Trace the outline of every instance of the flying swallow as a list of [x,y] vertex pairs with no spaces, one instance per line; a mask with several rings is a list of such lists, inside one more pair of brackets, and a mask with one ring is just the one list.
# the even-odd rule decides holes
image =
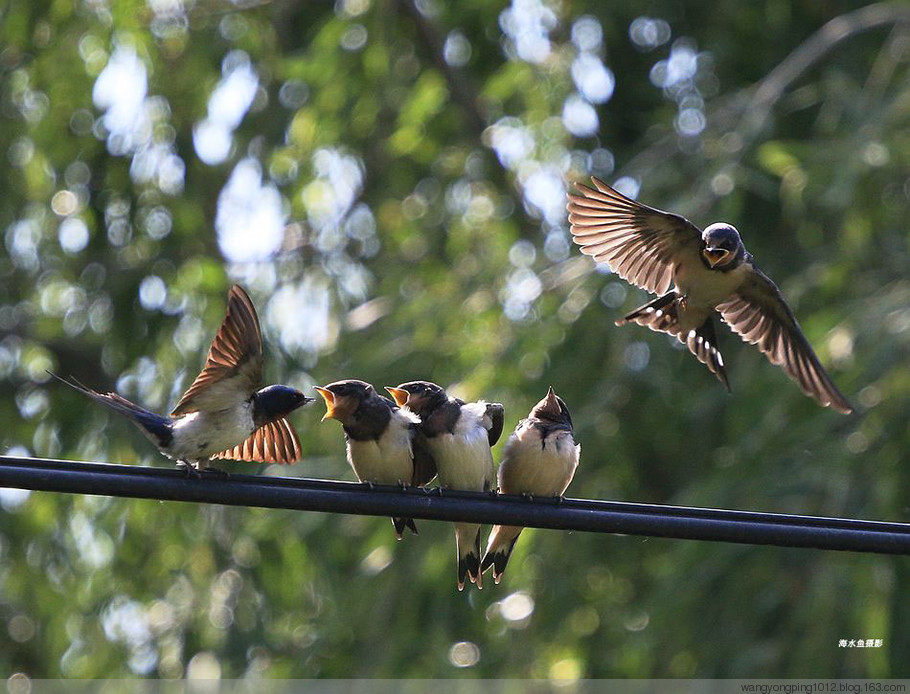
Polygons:
[[723,360],[717,346],[713,320],[715,312],[746,342],[757,345],[772,363],[779,366],[822,406],[830,406],[840,413],[851,414],[853,408],[835,386],[818,359],[777,286],[754,263],[734,226],[723,222],[710,225],[703,232],[682,216],[655,209],[630,199],[594,177],[594,188],[578,184],[580,194],[569,194],[568,212],[574,241],[585,254],[607,264],[618,276],[660,297],[615,322],[618,326],[630,321],[675,336],[730,390]]
[[[368,383],[358,380],[342,380],[316,389],[326,402],[326,413],[322,420],[335,419],[341,422],[345,434],[347,458],[359,481],[370,484],[424,486],[436,476],[434,461],[415,441],[421,419],[405,406],[399,406],[380,394]],[[417,529],[413,519],[396,517],[392,521],[399,541],[406,527],[417,535]]]
[[300,443],[294,430],[286,418],[291,412],[313,400],[294,388],[282,385],[273,385],[263,388],[263,345],[258,317],[249,296],[240,286],[234,285],[229,292],[226,316],[212,343],[204,367],[168,417],[148,411],[115,393],[99,393],[78,382],[55,377],[96,401],[128,417],[161,452],[187,470],[202,471],[210,459],[232,459],[250,462],[292,464],[300,459]]
[[[504,447],[503,456],[498,472],[499,492],[505,494],[518,494],[529,497],[538,496],[561,497],[573,478],[579,461],[581,446],[575,443],[571,417],[565,403],[550,387],[545,397],[534,406],[527,418],[520,421]],[[494,582],[499,583],[522,527],[495,525],[491,531],[486,552],[481,563],[481,573],[492,566]]]
[[[501,404],[481,401],[470,403],[451,397],[438,385],[424,381],[412,381],[388,389],[400,406],[406,405],[421,418],[420,431],[426,448],[435,462],[441,488],[474,491],[490,491],[493,484],[493,461],[491,448],[500,438],[503,427],[504,410]],[[482,589],[482,574],[480,570],[480,524],[468,523],[455,523],[458,589],[463,590],[466,577]]]

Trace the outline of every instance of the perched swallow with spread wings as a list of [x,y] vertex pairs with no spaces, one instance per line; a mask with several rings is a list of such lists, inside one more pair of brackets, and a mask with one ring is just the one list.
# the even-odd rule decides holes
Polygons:
[[729,384],[715,334],[713,318],[716,311],[737,335],[750,344],[756,344],[772,363],[783,368],[805,394],[845,415],[854,410],[826,373],[777,286],[755,265],[734,226],[723,222],[710,225],[702,232],[684,217],[652,208],[630,199],[594,177],[594,188],[578,184],[579,194],[569,194],[568,212],[573,239],[585,254],[607,264],[617,275],[659,297],[616,322],[618,326],[630,321],[675,336],[729,389]]
[[[398,405],[378,393],[370,383],[352,379],[340,381],[316,388],[326,402],[326,413],[322,420],[335,419],[341,422],[345,434],[347,458],[359,481],[369,484],[379,484],[423,487],[436,476],[434,460],[416,442],[420,418],[406,407]],[[391,519],[398,539],[401,540],[405,527],[418,534],[414,519],[397,517]]]
[[[561,497],[573,479],[580,458],[581,446],[575,442],[571,417],[564,401],[550,387],[545,397],[536,404],[527,418],[520,421],[505,446],[498,472],[499,492],[505,494],[518,494],[529,497],[542,496]],[[494,583],[499,583],[523,527],[495,525],[492,529],[481,565],[481,573],[493,566]]]
[[273,385],[263,388],[263,347],[259,321],[254,307],[247,293],[237,284],[229,292],[226,316],[212,343],[204,368],[181,398],[169,417],[150,412],[115,393],[99,393],[77,382],[55,377],[96,401],[128,417],[161,452],[187,470],[202,471],[210,459],[232,459],[251,462],[292,464],[300,459],[300,442],[286,416],[312,400],[296,389],[282,385]]
[[[435,462],[441,488],[474,491],[491,491],[494,477],[491,447],[499,440],[503,429],[504,409],[501,404],[482,401],[467,403],[459,399],[450,397],[442,387],[426,381],[412,381],[388,389],[400,406],[406,405],[421,418],[422,443]],[[466,578],[482,589],[480,537],[481,525],[472,523],[455,523],[458,589],[463,590]]]

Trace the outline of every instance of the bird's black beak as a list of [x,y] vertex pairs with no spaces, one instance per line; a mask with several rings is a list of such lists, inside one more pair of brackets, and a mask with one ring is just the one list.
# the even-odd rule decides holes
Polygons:
[[713,268],[722,263],[731,255],[731,252],[725,249],[716,247],[708,247],[703,250],[703,255],[708,262],[711,268]]

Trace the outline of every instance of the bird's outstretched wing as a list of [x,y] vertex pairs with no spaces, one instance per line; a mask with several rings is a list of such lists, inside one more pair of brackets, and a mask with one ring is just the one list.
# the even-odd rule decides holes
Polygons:
[[240,444],[228,450],[212,455],[212,459],[230,459],[248,462],[290,464],[296,463],[300,459],[301,451],[299,440],[293,428],[286,419],[280,418],[257,429],[253,434]]
[[757,345],[772,363],[781,367],[800,387],[804,393],[810,396],[823,406],[829,406],[844,414],[850,414],[854,409],[837,388],[821,364],[776,285],[758,268],[751,264],[751,275],[734,295],[717,306],[725,322],[746,342]]
[[263,374],[263,350],[260,326],[256,311],[247,293],[239,285],[234,285],[229,292],[226,316],[213,341],[203,369],[183,396],[171,414],[176,417],[193,411],[221,409],[231,406],[248,398],[261,386]]
[[652,293],[665,294],[673,282],[673,270],[675,265],[682,262],[702,262],[698,256],[703,246],[700,230],[681,216],[649,207],[630,199],[593,176],[594,189],[577,183],[580,194],[569,194],[568,212],[573,239],[583,253],[609,265],[612,271],[624,279]]

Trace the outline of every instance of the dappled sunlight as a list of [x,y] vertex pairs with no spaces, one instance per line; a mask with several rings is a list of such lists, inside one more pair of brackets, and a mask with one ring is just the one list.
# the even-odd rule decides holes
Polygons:
[[511,6],[500,14],[499,24],[510,41],[506,46],[507,54],[532,63],[541,63],[551,55],[551,44],[549,35],[558,25],[557,15],[548,5],[540,0],[512,0]]
[[331,319],[331,305],[328,284],[317,275],[308,275],[297,285],[288,284],[281,287],[274,293],[265,311],[266,320],[272,330],[277,334],[282,345],[288,351],[302,350],[314,354],[323,349],[330,349],[332,344],[337,338],[338,325]]
[[[76,4],[6,3],[0,11],[0,383],[0,453],[169,467],[141,433],[49,376],[48,370],[165,414],[203,365],[232,282],[247,288],[262,323],[265,380],[302,389],[344,378],[362,378],[379,388],[417,378],[433,379],[461,397],[504,403],[504,434],[492,450],[496,463],[514,426],[551,384],[567,402],[584,453],[571,492],[583,498],[903,521],[910,290],[906,277],[906,33],[888,2],[847,10],[829,32],[836,8],[818,3],[756,3],[726,7],[658,0],[645,6],[529,0],[484,4],[355,0],[312,3],[87,0]],[[895,676],[896,610],[905,587],[888,558],[798,551],[551,530],[527,531],[502,583],[454,590],[450,524],[419,521],[421,535],[396,542],[387,518],[0,489],[0,658],[15,688],[46,677],[186,678],[205,688],[224,680],[292,678],[535,678],[570,692],[588,678],[761,676],[806,662],[849,677]],[[566,195],[594,176],[646,205],[679,212],[701,227],[721,219],[735,224],[759,266],[778,282],[822,362],[860,414],[848,419],[817,406],[754,349],[718,325],[730,377],[730,393],[673,338],[614,322],[645,302],[645,294],[578,250],[569,231]],[[353,479],[340,427],[321,423],[318,402],[290,414],[304,457],[295,467],[225,462],[234,475]],[[848,652],[835,647],[840,636],[884,638],[887,648]]]
[[209,98],[206,117],[195,126],[193,136],[196,153],[205,164],[214,165],[224,162],[230,153],[233,142],[233,132],[239,125],[253,102],[259,83],[257,76],[252,67],[248,55],[242,51],[231,51],[222,62],[222,77]]
[[262,173],[259,162],[248,157],[237,164],[219,197],[215,225],[218,237],[219,248],[229,262],[257,262],[266,260],[278,252],[284,240],[284,230],[286,222],[286,214],[282,198],[276,186],[262,182]]
[[132,155],[131,176],[136,183],[153,183],[165,194],[176,195],[184,189],[185,165],[174,149],[175,132],[168,124],[171,108],[163,97],[148,96],[147,89],[148,78],[147,69],[132,47],[121,45],[116,47],[94,84],[93,99],[96,106],[106,113],[96,124],[96,135],[106,138],[108,149],[113,156]]

